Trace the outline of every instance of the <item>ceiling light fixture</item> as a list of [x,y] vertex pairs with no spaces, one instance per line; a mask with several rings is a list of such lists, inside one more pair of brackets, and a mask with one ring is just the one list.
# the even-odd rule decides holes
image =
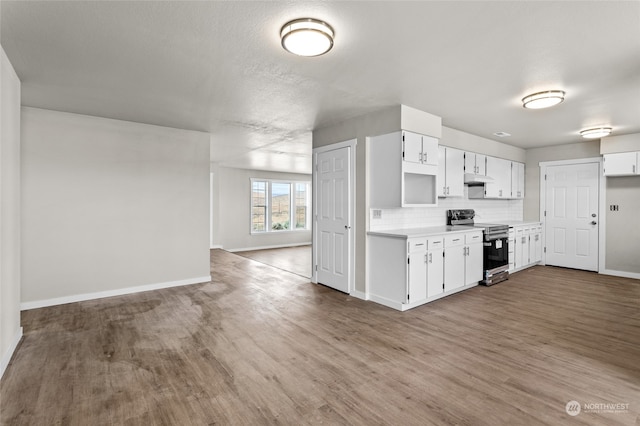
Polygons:
[[560,103],[564,100],[565,92],[560,90],[547,90],[549,91],[538,92],[527,96],[522,99],[523,107],[529,109],[538,109],[547,108],[556,105]]
[[612,127],[599,127],[597,128],[586,129],[579,132],[582,137],[589,139],[601,138],[609,135],[612,131]]
[[291,21],[287,23],[282,27],[280,35],[283,48],[288,51],[296,55],[309,57],[318,56],[327,53],[333,46],[334,31],[332,27],[325,22],[311,18],[303,18]]

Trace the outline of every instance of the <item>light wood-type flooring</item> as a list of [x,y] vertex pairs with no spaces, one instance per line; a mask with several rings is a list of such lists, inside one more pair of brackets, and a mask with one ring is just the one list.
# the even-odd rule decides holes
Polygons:
[[312,259],[312,250],[311,245],[298,246],[279,248],[235,252],[235,254],[252,259],[257,261],[286,271],[295,273],[304,277],[311,277]]
[[[27,311],[22,316],[25,336],[1,382],[0,423],[7,425],[239,425],[285,424],[424,425],[640,425],[640,281],[579,271],[539,266],[513,275],[509,281],[490,287],[477,287],[403,313],[311,283],[305,278],[220,250],[211,251],[213,282]],[[572,399],[582,404],[582,412],[571,418],[564,409]],[[595,412],[598,404],[621,404],[619,412]]]

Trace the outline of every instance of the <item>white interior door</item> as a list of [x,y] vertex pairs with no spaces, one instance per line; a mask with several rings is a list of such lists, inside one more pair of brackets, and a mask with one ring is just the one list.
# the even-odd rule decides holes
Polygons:
[[351,237],[351,225],[349,221],[350,173],[350,147],[345,147],[317,154],[317,181],[316,210],[317,224],[316,228],[318,248],[316,252],[317,282],[344,292],[349,293],[349,241]]
[[550,166],[546,167],[545,233],[546,249],[545,264],[594,271],[598,271],[598,248],[599,220],[598,215],[599,209],[599,163],[586,163],[580,164]]

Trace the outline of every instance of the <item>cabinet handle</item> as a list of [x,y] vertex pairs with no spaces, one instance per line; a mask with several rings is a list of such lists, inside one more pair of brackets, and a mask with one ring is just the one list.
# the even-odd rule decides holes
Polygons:
[[428,259],[428,263],[433,263],[433,253],[429,253]]
[[428,256],[426,253],[424,257],[424,262],[427,263],[428,263]]
[[635,175],[636,171],[636,166],[634,165],[632,165],[632,171]]
[[450,187],[447,186],[446,192],[448,196],[450,193]]
[[443,189],[443,195],[446,195],[446,186],[444,186]]

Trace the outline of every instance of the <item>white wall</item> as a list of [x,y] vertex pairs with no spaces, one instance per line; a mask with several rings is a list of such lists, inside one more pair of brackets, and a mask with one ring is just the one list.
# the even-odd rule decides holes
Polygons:
[[23,237],[22,290],[23,309],[156,287],[207,281],[210,275],[209,242],[209,134],[33,108],[22,107],[22,233]]
[[[640,210],[640,176],[633,176],[629,177],[606,177],[606,243],[605,266],[606,270],[636,274],[640,274],[640,229],[637,217]],[[621,152],[640,151],[640,134],[634,134],[613,136],[602,139],[600,143],[600,152],[604,154]],[[619,210],[613,212],[609,208],[611,204],[618,205]]]
[[1,378],[22,335],[20,323],[20,176],[20,82],[4,50],[0,48],[0,178],[0,370]]
[[250,178],[277,179],[297,181],[306,180],[311,182],[311,175],[282,173],[219,167],[211,167],[214,172],[214,185],[218,198],[213,214],[215,221],[217,217],[217,236],[214,235],[214,245],[219,245],[228,250],[233,251],[283,246],[291,246],[311,243],[311,231],[301,231],[255,234],[250,234],[250,213],[251,189]]

